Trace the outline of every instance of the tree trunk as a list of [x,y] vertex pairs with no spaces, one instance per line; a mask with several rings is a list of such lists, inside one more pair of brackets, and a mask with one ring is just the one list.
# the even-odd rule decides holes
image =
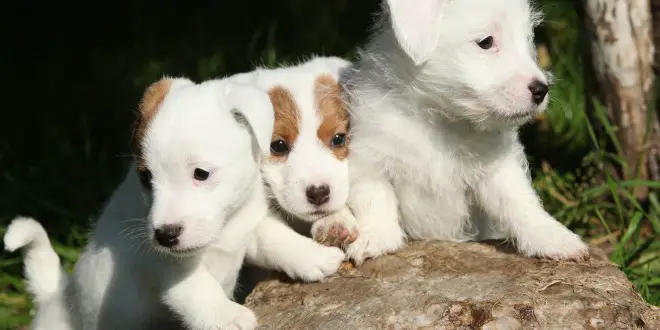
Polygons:
[[[605,106],[609,117],[616,129],[617,138],[621,146],[623,159],[629,169],[623,173],[625,178],[657,179],[659,175],[658,170],[658,153],[660,149],[660,132],[656,118],[648,118],[648,106],[651,100],[654,77],[653,67],[654,51],[652,28],[651,0],[583,0],[587,36],[590,40],[590,52],[595,78],[595,90]],[[640,187],[634,194],[640,198],[645,198],[648,190]],[[645,144],[648,121],[652,121],[652,132]]]
[[[660,122],[659,118],[660,110],[660,102],[656,102],[656,108],[654,113],[655,117],[655,121],[653,123],[652,131],[650,139],[652,144],[650,149],[649,156],[650,162],[649,166],[651,178],[655,180],[660,180]],[[653,41],[656,49],[660,49],[660,0],[652,0],[653,37]],[[654,72],[657,74],[660,63],[660,51],[655,51]]]

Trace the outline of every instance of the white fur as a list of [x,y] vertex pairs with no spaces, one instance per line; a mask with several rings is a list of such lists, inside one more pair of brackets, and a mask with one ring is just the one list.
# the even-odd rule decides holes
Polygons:
[[[526,0],[449,0],[419,1],[389,0],[384,4],[384,14],[376,32],[347,81],[352,115],[351,192],[348,202],[360,225],[360,237],[347,248],[347,254],[358,262],[401,248],[405,237],[460,241],[510,237],[524,255],[554,258],[579,258],[587,252],[587,247],[578,236],[567,229],[546,212],[531,185],[525,157],[517,135],[518,127],[546,109],[548,96],[538,105],[533,102],[528,86],[534,79],[546,84],[550,78],[536,65],[533,41],[533,29],[540,17]],[[477,43],[492,35],[494,42],[490,49],[482,49]]]
[[32,329],[38,330],[55,329],[53,330],[67,329],[68,317],[64,308],[62,288],[66,287],[67,275],[61,267],[59,258],[53,249],[46,233],[42,226],[32,218],[24,217],[17,217],[10,222],[4,237],[5,250],[12,252],[23,247],[25,266],[25,277],[29,279],[27,289],[35,298],[35,304],[39,312],[32,321]]

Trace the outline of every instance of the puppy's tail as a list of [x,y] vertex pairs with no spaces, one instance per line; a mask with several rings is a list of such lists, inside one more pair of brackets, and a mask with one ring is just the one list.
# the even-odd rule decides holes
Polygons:
[[28,285],[28,291],[34,295],[34,300],[40,304],[53,298],[57,299],[61,296],[67,281],[67,276],[60,264],[60,260],[50,243],[48,236],[46,232],[39,222],[31,218],[25,217],[16,217],[10,223],[4,236],[4,241],[5,249],[11,252],[23,248],[24,258],[25,275]]

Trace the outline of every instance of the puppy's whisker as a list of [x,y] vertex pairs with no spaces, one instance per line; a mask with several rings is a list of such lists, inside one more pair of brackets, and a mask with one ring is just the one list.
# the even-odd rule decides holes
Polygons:
[[120,235],[134,239],[138,234],[142,234],[146,235],[148,230],[147,231],[147,227],[144,224],[140,223],[136,223],[134,224],[129,226],[125,228],[119,233]]
[[140,253],[141,256],[145,256],[151,249],[152,251],[152,246],[149,242],[150,240],[145,237],[145,239],[141,240],[139,245],[138,246],[136,251]]
[[138,217],[134,218],[130,218],[121,220],[121,223],[134,222],[140,222],[147,221],[148,217]]
[[148,232],[147,234],[146,230],[134,230],[126,235],[126,237],[127,237],[134,240],[144,239],[148,238]]

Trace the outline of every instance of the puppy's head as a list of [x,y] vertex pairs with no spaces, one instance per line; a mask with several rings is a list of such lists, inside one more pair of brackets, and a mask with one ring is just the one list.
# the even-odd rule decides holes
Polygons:
[[221,245],[227,242],[216,242],[221,233],[237,226],[250,225],[231,222],[231,214],[242,206],[250,192],[259,184],[258,160],[268,155],[273,123],[272,107],[266,93],[254,87],[223,84],[221,80],[198,84],[186,79],[161,79],[149,87],[142,98],[134,135],[138,173],[143,186],[151,195],[151,208],[147,229],[157,249],[179,256],[191,254],[212,243]]
[[270,156],[263,169],[271,191],[279,206],[289,213],[303,220],[312,221],[324,215],[336,212],[344,205],[348,196],[348,167],[346,159],[350,140],[348,112],[341,98],[341,88],[338,82],[339,71],[348,66],[349,62],[336,58],[317,58],[297,67],[277,70],[271,73],[275,78],[268,92],[275,111],[275,124],[270,147]]
[[535,117],[547,107],[549,77],[541,70],[536,61],[536,53],[533,41],[533,29],[540,21],[540,15],[534,11],[528,0],[387,0],[386,9],[394,36],[405,53],[411,59],[412,67],[418,78],[414,87],[445,104],[445,115],[455,118],[467,119],[483,128],[496,128],[517,126]]

